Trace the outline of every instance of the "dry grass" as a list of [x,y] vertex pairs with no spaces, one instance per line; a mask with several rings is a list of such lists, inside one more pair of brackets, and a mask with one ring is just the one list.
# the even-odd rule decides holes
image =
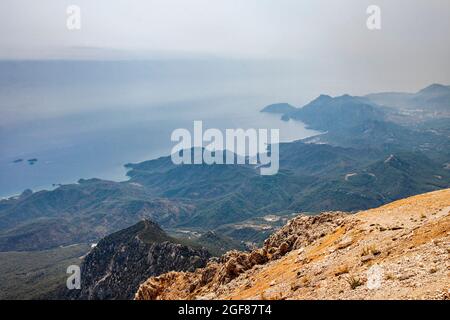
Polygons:
[[396,279],[393,273],[386,273],[385,276],[385,280],[394,280]]
[[310,282],[311,281],[309,277],[307,276],[303,276],[300,280],[301,285],[303,286],[307,286]]
[[362,252],[361,255],[362,256],[374,255],[375,256],[380,254],[382,252],[373,244],[365,247],[364,247]]
[[431,274],[432,274],[436,273],[439,269],[436,267],[434,267],[430,269],[429,272]]
[[353,276],[349,276],[346,280],[352,290],[356,289],[358,287],[363,285],[363,281],[358,277]]
[[334,271],[334,275],[337,276],[339,276],[345,274],[347,274],[349,271],[349,267],[347,265],[343,265],[339,267]]

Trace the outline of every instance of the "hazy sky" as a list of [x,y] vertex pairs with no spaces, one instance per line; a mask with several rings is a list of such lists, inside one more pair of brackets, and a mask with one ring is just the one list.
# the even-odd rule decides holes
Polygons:
[[[373,81],[385,86],[402,83],[393,89],[415,90],[430,82],[450,83],[450,1],[445,0],[235,0],[11,0],[0,0],[0,58],[7,59],[30,58],[34,59],[49,58],[98,59],[208,56],[241,59],[294,60],[293,64],[314,69],[320,68],[329,70],[329,75],[361,77],[370,74]],[[382,30],[371,31],[366,28],[366,9],[371,4],[380,5],[382,12]],[[73,3],[81,8],[82,28],[78,31],[69,31],[66,27],[66,7]]]

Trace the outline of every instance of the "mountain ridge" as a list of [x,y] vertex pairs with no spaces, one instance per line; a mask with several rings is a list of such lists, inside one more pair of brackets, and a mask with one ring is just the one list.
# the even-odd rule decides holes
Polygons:
[[[238,223],[252,218],[269,214],[283,214],[297,212],[319,212],[331,209],[349,211],[372,208],[399,198],[450,186],[450,173],[443,163],[428,158],[421,153],[395,151],[388,149],[382,152],[318,144],[298,142],[280,144],[280,172],[274,177],[260,176],[251,166],[174,166],[168,157],[130,166],[130,180],[122,183],[104,181],[96,179],[85,180],[78,184],[62,186],[53,191],[40,191],[22,198],[0,201],[0,251],[17,250],[21,251],[45,249],[75,243],[92,243],[108,234],[130,226],[142,219],[152,219],[165,228],[200,228],[204,231],[212,230],[225,224]],[[417,174],[406,167],[387,171],[374,169],[373,165],[384,161],[392,153],[421,172]],[[392,187],[399,181],[408,181],[401,189]],[[359,174],[358,181],[344,178],[349,175]],[[367,174],[376,174],[377,179],[373,180]],[[421,158],[422,163],[419,167],[415,158]]]
[[378,104],[390,107],[397,108],[411,109],[418,108],[431,111],[441,112],[448,116],[450,113],[450,86],[435,83],[424,88],[415,93],[393,92],[385,92],[366,95],[365,98]]
[[[354,97],[347,95],[336,97],[322,95],[290,115],[326,132],[304,140],[280,144],[280,171],[275,177],[260,176],[253,165],[194,165],[174,165],[169,156],[134,164],[127,164],[129,181],[116,182],[93,179],[80,179],[77,184],[62,185],[51,191],[25,192],[19,197],[0,201],[0,251],[20,251],[48,249],[63,245],[95,242],[109,234],[130,226],[143,219],[151,219],[166,229],[181,229],[203,233],[226,225],[237,224],[270,214],[285,216],[297,212],[317,213],[329,210],[353,211],[372,208],[403,197],[450,186],[450,121],[441,118],[414,124],[402,125],[392,120],[396,112],[380,106],[365,97]],[[383,171],[383,162],[391,153],[418,171],[407,170],[407,166]],[[229,234],[239,235],[238,242],[252,238],[249,233],[229,230]],[[425,92],[446,90],[446,86],[432,85]],[[422,160],[420,166],[415,158]]]
[[56,294],[57,298],[84,300],[125,299],[131,299],[138,287],[146,278],[173,270],[184,271],[193,271],[197,268],[204,266],[210,255],[205,249],[185,245],[182,241],[168,236],[155,222],[148,220],[144,220],[134,225],[112,234],[102,239],[83,259],[81,266],[81,290],[69,290],[62,288]]

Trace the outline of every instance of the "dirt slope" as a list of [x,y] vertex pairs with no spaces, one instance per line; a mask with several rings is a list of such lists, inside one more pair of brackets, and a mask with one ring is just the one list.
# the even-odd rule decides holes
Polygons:
[[248,253],[230,252],[219,259],[210,261],[206,267],[192,272],[171,272],[155,278],[151,278],[141,285],[135,299],[450,299],[450,188],[405,199],[374,209],[352,215],[341,213],[327,213],[314,217],[299,215],[270,237],[261,249]]

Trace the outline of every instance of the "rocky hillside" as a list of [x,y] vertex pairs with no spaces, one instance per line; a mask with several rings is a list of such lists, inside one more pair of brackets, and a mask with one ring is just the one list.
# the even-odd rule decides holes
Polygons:
[[192,271],[205,265],[209,257],[207,250],[195,248],[181,244],[177,240],[170,237],[156,224],[148,220],[144,220],[136,225],[108,236],[102,240],[98,244],[84,259],[81,269],[81,290],[66,291],[63,297],[74,299],[132,299],[139,285],[149,277],[159,275],[172,270],[181,271]]
[[342,213],[324,213],[318,216],[298,216],[266,240],[263,248],[247,253],[232,251],[217,260],[210,261],[206,267],[192,272],[170,272],[158,277],[152,277],[140,286],[135,299],[450,299],[450,188],[397,201],[379,208],[361,212],[353,215]]

